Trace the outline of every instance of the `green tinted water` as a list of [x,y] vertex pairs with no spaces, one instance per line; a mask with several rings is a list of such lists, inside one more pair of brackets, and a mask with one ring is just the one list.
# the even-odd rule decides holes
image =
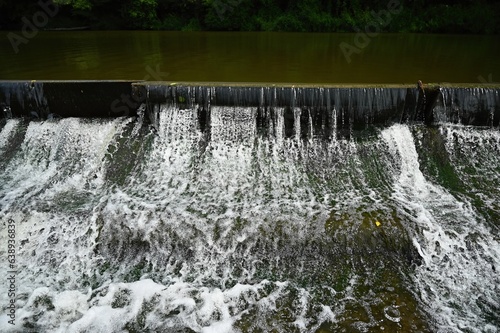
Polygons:
[[[310,33],[255,33],[123,31],[84,31],[80,32],[40,32],[34,37],[19,45],[17,54],[8,38],[8,32],[0,33],[0,79],[15,79],[32,80],[52,79],[75,80],[116,79],[186,81],[267,82],[310,83],[413,83],[420,79],[425,82],[439,82],[470,83],[486,81],[493,82],[500,77],[500,38],[496,36],[397,34],[381,34],[363,41],[356,34]],[[357,47],[349,55],[348,46]]]

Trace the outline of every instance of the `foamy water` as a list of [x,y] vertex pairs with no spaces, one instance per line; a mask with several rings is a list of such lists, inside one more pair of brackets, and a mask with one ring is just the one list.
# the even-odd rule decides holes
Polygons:
[[[74,332],[173,331],[188,328],[196,332],[227,332],[264,330],[314,332],[320,328],[328,331],[419,330],[496,332],[500,258],[498,232],[470,200],[469,190],[461,196],[431,181],[420,169],[418,143],[408,125],[394,125],[363,139],[321,141],[309,129],[309,137],[300,139],[299,121],[291,138],[284,134],[283,110],[277,109],[274,121],[263,136],[255,123],[256,111],[252,108],[211,107],[210,132],[202,131],[195,110],[162,105],[157,131],[146,129],[132,119],[100,120],[65,119],[55,122],[31,122],[25,130],[24,140],[0,174],[1,244],[7,243],[6,222],[11,218],[17,225],[17,272],[16,326],[7,323],[7,281],[0,281],[1,332]],[[458,175],[467,177],[450,136],[472,143],[478,137],[481,155],[498,148],[497,132],[443,128],[441,132]],[[14,131],[21,130],[19,121],[9,120],[0,133],[0,153],[9,145]],[[489,173],[488,179],[498,184],[498,159],[492,157],[476,167]],[[479,191],[490,210],[495,210],[496,193],[487,188]],[[8,267],[2,262],[2,277]],[[400,271],[391,269],[399,263]]]
[[[500,263],[500,245],[498,237],[484,219],[471,206],[469,202],[458,199],[442,188],[427,181],[419,168],[419,162],[412,135],[408,127],[403,125],[395,125],[382,132],[382,136],[389,146],[391,151],[400,156],[401,168],[399,177],[395,185],[393,197],[406,207],[416,225],[411,227],[415,232],[413,241],[423,259],[424,264],[416,270],[415,283],[422,301],[430,310],[438,324],[439,332],[455,331],[496,332],[497,328],[485,319],[485,308],[494,313],[500,304],[498,299],[500,280],[497,270]],[[479,135],[487,140],[488,136],[498,137],[496,130]],[[460,136],[462,141],[465,133],[461,132]],[[448,147],[453,144],[448,141]],[[473,161],[475,156],[470,156]]]

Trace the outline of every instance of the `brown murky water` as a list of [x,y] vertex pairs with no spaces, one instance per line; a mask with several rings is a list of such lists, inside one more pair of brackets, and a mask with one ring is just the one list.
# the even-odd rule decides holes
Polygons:
[[500,80],[500,36],[396,34],[381,34],[372,38],[363,39],[355,34],[314,33],[189,32],[123,31],[82,31],[78,32],[39,32],[36,36],[17,45],[17,54],[8,37],[8,32],[0,32],[0,80],[62,79],[67,80],[125,79],[142,80],[256,82],[318,83],[413,83],[420,79],[425,82],[451,82],[456,83],[495,82]]

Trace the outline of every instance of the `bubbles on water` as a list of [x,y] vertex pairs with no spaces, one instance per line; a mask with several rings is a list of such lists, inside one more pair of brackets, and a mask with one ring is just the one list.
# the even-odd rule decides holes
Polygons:
[[399,310],[394,306],[387,306],[385,307],[384,308],[384,316],[389,320],[396,323],[399,323],[401,319]]
[[[485,291],[483,286],[492,286],[491,267],[498,267],[497,243],[468,203],[459,200],[445,190],[429,182],[421,170],[410,129],[400,124],[359,140],[333,139],[326,144],[298,125],[293,130],[307,132],[306,140],[285,134],[285,110],[277,108],[272,132],[261,134],[256,126],[256,110],[251,108],[211,107],[212,122],[205,131],[201,129],[196,108],[161,107],[158,132],[145,138],[127,134],[130,119],[91,121],[67,119],[49,123],[29,123],[25,140],[1,177],[0,198],[3,216],[16,218],[23,245],[19,253],[23,298],[19,300],[20,318],[40,331],[105,332],[190,329],[197,332],[268,331],[290,332],[371,330],[382,326],[386,329],[427,329],[418,301],[422,301],[442,327],[452,327],[444,318],[468,317],[459,324],[467,327],[468,322],[489,325],[480,315],[495,308],[494,291]],[[110,167],[122,154],[141,161],[117,172],[124,172],[123,177],[108,177]],[[470,290],[482,295],[465,305],[453,305]],[[301,109],[297,108],[292,115],[299,121]],[[424,259],[420,266],[414,246]],[[138,154],[127,155],[128,146]]]
[[[394,189],[393,197],[407,207],[416,225],[412,227],[415,236],[413,241],[425,264],[416,270],[415,283],[422,300],[438,323],[437,327],[456,330],[486,325],[492,320],[486,313],[493,311],[493,306],[486,311],[477,307],[474,295],[482,295],[488,298],[494,297],[495,287],[500,282],[497,274],[493,271],[491,263],[500,263],[500,243],[492,234],[484,218],[474,210],[464,195],[456,197],[442,187],[427,180],[419,167],[419,161],[412,135],[408,127],[397,125],[384,130],[382,135],[389,144],[396,142],[397,149],[392,150],[401,156],[401,175]],[[469,159],[464,156],[464,160],[455,160],[453,165],[460,169],[462,163],[468,164]],[[477,159],[474,163],[484,163],[487,168],[490,163]],[[476,150],[490,149],[482,145]],[[477,130],[473,130],[475,134],[484,137]],[[474,248],[470,247],[474,243]]]
[[14,132],[21,122],[21,120],[19,119],[9,119],[3,128],[0,128],[0,154],[1,154],[7,144],[14,133]]

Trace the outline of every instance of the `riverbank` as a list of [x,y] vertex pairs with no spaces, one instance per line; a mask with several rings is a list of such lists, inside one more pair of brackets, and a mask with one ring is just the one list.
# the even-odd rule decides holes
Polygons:
[[42,0],[25,6],[6,2],[0,4],[0,30],[16,30],[26,28],[27,22],[44,21],[43,29],[64,29],[83,26],[96,30],[131,30],[218,31],[271,31],[294,32],[355,32],[368,30],[374,32],[449,33],[472,34],[500,34],[500,18],[496,13],[500,12],[500,4],[492,1],[471,2],[467,1],[439,1],[429,2],[424,0],[414,1],[341,1],[336,2],[313,0],[286,1],[266,0],[201,0],[176,2],[168,0],[157,0],[120,2],[112,0],[95,2],[90,0],[70,1],[55,1],[56,5]]

